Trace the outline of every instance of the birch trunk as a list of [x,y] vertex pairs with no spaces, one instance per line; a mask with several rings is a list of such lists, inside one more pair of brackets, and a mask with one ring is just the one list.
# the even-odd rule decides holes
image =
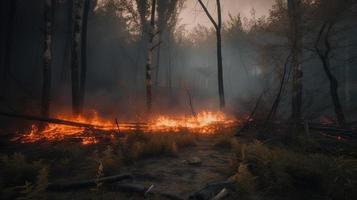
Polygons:
[[156,4],[156,0],[152,0],[151,18],[150,23],[149,39],[149,43],[147,53],[147,57],[145,70],[146,72],[145,73],[146,97],[146,103],[147,109],[150,113],[152,106],[152,60],[153,44],[155,33],[154,34],[155,28],[155,18]]

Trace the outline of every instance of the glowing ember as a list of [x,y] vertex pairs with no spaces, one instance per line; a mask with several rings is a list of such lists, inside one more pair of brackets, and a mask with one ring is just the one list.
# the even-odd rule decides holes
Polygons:
[[14,139],[15,141],[19,140],[23,143],[30,143],[40,141],[49,141],[53,142],[60,141],[71,138],[79,139],[83,145],[95,144],[99,142],[93,132],[96,132],[107,131],[111,139],[114,138],[116,133],[118,133],[118,126],[121,132],[126,132],[128,133],[133,132],[139,129],[144,132],[151,133],[176,132],[186,130],[192,133],[201,134],[213,134],[221,129],[230,127],[238,123],[236,119],[229,117],[222,113],[218,112],[200,112],[196,117],[192,116],[185,116],[172,118],[167,116],[160,116],[152,117],[146,124],[140,123],[121,123],[117,124],[108,120],[100,119],[97,114],[90,118],[79,117],[77,118],[73,118],[62,115],[58,116],[55,118],[76,122],[94,125],[98,127],[95,131],[86,128],[55,124],[49,124],[41,131],[39,131],[37,126],[34,124],[29,132],[23,134],[19,137]]

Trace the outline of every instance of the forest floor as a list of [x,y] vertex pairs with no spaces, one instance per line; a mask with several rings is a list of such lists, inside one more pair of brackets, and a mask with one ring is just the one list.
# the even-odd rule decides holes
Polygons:
[[[188,199],[191,195],[212,183],[231,181],[232,185],[228,188],[229,194],[226,199],[236,199],[249,200],[264,199],[291,200],[310,199],[316,200],[335,199],[356,199],[357,195],[357,150],[356,141],[342,138],[328,137],[317,132],[311,132],[311,136],[307,137],[303,134],[299,134],[292,142],[287,143],[283,142],[289,132],[275,129],[273,134],[258,134],[262,131],[253,128],[238,137],[234,136],[235,130],[227,130],[213,136],[199,135],[185,132],[179,133],[154,134],[138,133],[128,134],[125,138],[115,142],[84,146],[72,141],[63,141],[58,143],[22,144],[3,144],[0,154],[0,199],[51,199],[55,200],[70,199],[130,200],[151,199]],[[120,174],[131,174],[133,178],[109,184],[100,183],[79,189],[69,188],[55,192],[46,190],[48,183],[68,183],[85,180],[93,180]],[[127,188],[123,191],[122,185],[140,188],[139,192]],[[144,193],[150,186],[155,194],[145,195]],[[221,189],[213,194],[217,194]]]
[[[134,175],[134,180],[130,180],[121,182],[130,184],[143,186],[147,187],[154,186],[155,192],[171,194],[183,199],[188,199],[189,195],[203,188],[209,183],[225,181],[233,174],[232,167],[232,159],[234,154],[227,148],[220,148],[215,146],[218,137],[201,137],[196,140],[196,145],[184,149],[180,151],[174,156],[168,156],[152,157],[138,160],[133,163],[122,168],[122,173],[129,173]],[[94,195],[96,198],[103,199],[143,199],[142,195],[122,193],[109,190],[105,190]],[[89,199],[93,198],[93,193],[91,194],[86,191],[74,191],[60,194],[56,193],[50,194],[51,199]],[[163,197],[159,197],[155,199],[166,199]]]

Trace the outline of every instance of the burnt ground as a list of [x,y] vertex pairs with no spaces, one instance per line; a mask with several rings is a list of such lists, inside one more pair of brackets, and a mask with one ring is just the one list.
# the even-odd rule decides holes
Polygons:
[[[153,184],[155,192],[168,193],[183,199],[188,199],[189,195],[205,186],[209,183],[223,181],[227,180],[233,173],[232,168],[232,162],[233,154],[229,148],[218,148],[214,146],[216,141],[214,137],[202,137],[197,140],[197,145],[180,150],[176,156],[162,157],[155,157],[139,160],[132,164],[124,167],[121,171],[124,173],[130,173],[134,175],[134,180],[124,181],[124,183],[149,187]],[[61,193],[48,193],[50,199],[142,199],[145,197],[136,194],[119,192],[114,189],[112,185],[99,191],[91,189]],[[148,197],[147,199],[167,199],[163,197]]]

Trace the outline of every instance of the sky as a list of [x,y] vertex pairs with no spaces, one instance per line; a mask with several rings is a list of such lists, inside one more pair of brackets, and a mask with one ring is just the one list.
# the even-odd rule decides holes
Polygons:
[[[250,17],[252,8],[256,9],[256,16],[257,18],[263,15],[267,15],[269,11],[275,0],[221,0],[222,13],[222,17],[223,21],[229,20],[229,14],[236,15],[240,13],[242,17]],[[184,7],[180,15],[180,25],[185,25],[187,30],[191,30],[199,24],[210,27],[211,23],[202,9],[200,5],[197,0],[186,0]],[[216,19],[216,0],[202,0],[211,12]]]

